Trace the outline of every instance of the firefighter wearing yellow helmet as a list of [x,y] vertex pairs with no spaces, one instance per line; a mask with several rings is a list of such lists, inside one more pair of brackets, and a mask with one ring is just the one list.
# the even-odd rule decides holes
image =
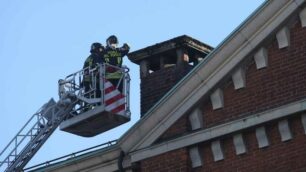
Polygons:
[[[121,68],[122,66],[123,57],[129,53],[130,47],[129,48],[128,44],[124,43],[122,47],[118,47],[118,44],[119,42],[116,36],[115,35],[111,35],[111,36],[107,38],[106,43],[106,49],[105,47],[103,58],[104,56],[105,63]],[[106,72],[106,79],[110,81],[114,86],[117,86],[119,84],[120,86],[118,87],[121,92],[122,90],[122,83],[118,83],[121,77],[122,77],[122,73],[116,69],[114,68],[108,68]]]

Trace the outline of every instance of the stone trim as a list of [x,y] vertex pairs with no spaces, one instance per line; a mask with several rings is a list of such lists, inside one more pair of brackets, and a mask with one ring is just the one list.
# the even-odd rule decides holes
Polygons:
[[292,134],[290,129],[289,124],[287,119],[285,119],[278,122],[278,128],[281,136],[281,140],[284,142],[285,141],[291,140],[292,138]]
[[256,65],[257,69],[261,69],[267,67],[268,65],[268,56],[267,49],[263,47],[261,48],[255,53],[254,58]]
[[300,11],[299,15],[302,27],[306,27],[306,7],[305,7]]
[[239,68],[233,73],[232,78],[234,84],[234,88],[237,90],[238,89],[244,88],[246,85],[245,69],[241,67]]
[[211,103],[214,110],[219,109],[224,107],[224,104],[223,91],[219,88],[213,92],[210,96]]
[[258,146],[259,148],[263,148],[268,146],[270,145],[267,134],[266,133],[265,127],[264,126],[260,126],[262,127],[256,128],[256,136],[258,144]]
[[211,144],[211,149],[213,154],[214,160],[215,161],[219,161],[224,159],[224,156],[220,141],[221,140],[216,140],[215,142],[214,140]]
[[189,154],[191,161],[192,168],[194,168],[199,167],[203,165],[203,161],[200,153],[199,148],[198,146],[193,146],[195,147],[191,147],[189,150]]
[[203,118],[202,111],[198,108],[197,108],[189,115],[189,119],[191,126],[192,130],[196,130],[202,128],[203,128]]
[[234,135],[233,138],[233,142],[235,147],[236,155],[238,155],[246,153],[246,147],[243,137],[241,133]]
[[278,44],[279,49],[280,49],[290,46],[290,31],[288,27],[284,27],[276,33],[276,36]]

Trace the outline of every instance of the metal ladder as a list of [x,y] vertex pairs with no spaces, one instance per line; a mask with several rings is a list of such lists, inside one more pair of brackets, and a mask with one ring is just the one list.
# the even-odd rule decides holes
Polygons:
[[38,110],[22,128],[17,134],[9,143],[5,148],[0,154],[0,157],[7,155],[2,162],[0,160],[0,171],[2,166],[6,164],[5,172],[17,172],[22,171],[25,166],[49,137],[55,130],[64,119],[68,116],[70,112],[77,102],[72,95],[67,95],[61,99],[57,103],[52,99]]

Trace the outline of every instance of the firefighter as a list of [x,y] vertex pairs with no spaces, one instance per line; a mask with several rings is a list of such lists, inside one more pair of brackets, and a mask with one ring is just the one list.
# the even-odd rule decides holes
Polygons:
[[[84,78],[83,82],[85,90],[86,96],[89,97],[87,92],[90,90],[92,79],[90,74],[89,73],[89,69],[93,69],[93,68],[97,67],[97,64],[102,64],[105,62],[104,59],[103,54],[105,49],[103,45],[100,43],[96,42],[91,45],[90,52],[91,53],[89,57],[88,56],[84,64],[83,69],[87,68],[86,69],[84,72]],[[100,97],[101,96],[101,92],[99,88],[99,76],[97,72],[96,74],[97,81],[96,84],[96,97]]]
[[[118,67],[122,68],[123,57],[129,53],[130,48],[127,43],[124,43],[122,47],[118,48],[118,43],[119,43],[117,38],[115,35],[111,35],[111,36],[107,38],[106,43],[107,46],[106,46],[103,57],[104,57],[105,63]],[[122,72],[117,69],[109,67],[106,70],[106,79],[108,80],[116,87],[122,92],[122,80],[119,84],[120,79],[122,76]]]

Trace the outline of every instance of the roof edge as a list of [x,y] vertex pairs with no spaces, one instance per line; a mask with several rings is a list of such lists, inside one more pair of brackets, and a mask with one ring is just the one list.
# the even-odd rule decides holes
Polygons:
[[140,64],[140,61],[148,57],[171,49],[178,48],[185,46],[191,47],[196,49],[201,52],[208,54],[208,53],[214,48],[209,45],[202,42],[191,37],[187,35],[183,35],[164,41],[132,52],[127,55],[130,61],[134,62],[132,63]]

